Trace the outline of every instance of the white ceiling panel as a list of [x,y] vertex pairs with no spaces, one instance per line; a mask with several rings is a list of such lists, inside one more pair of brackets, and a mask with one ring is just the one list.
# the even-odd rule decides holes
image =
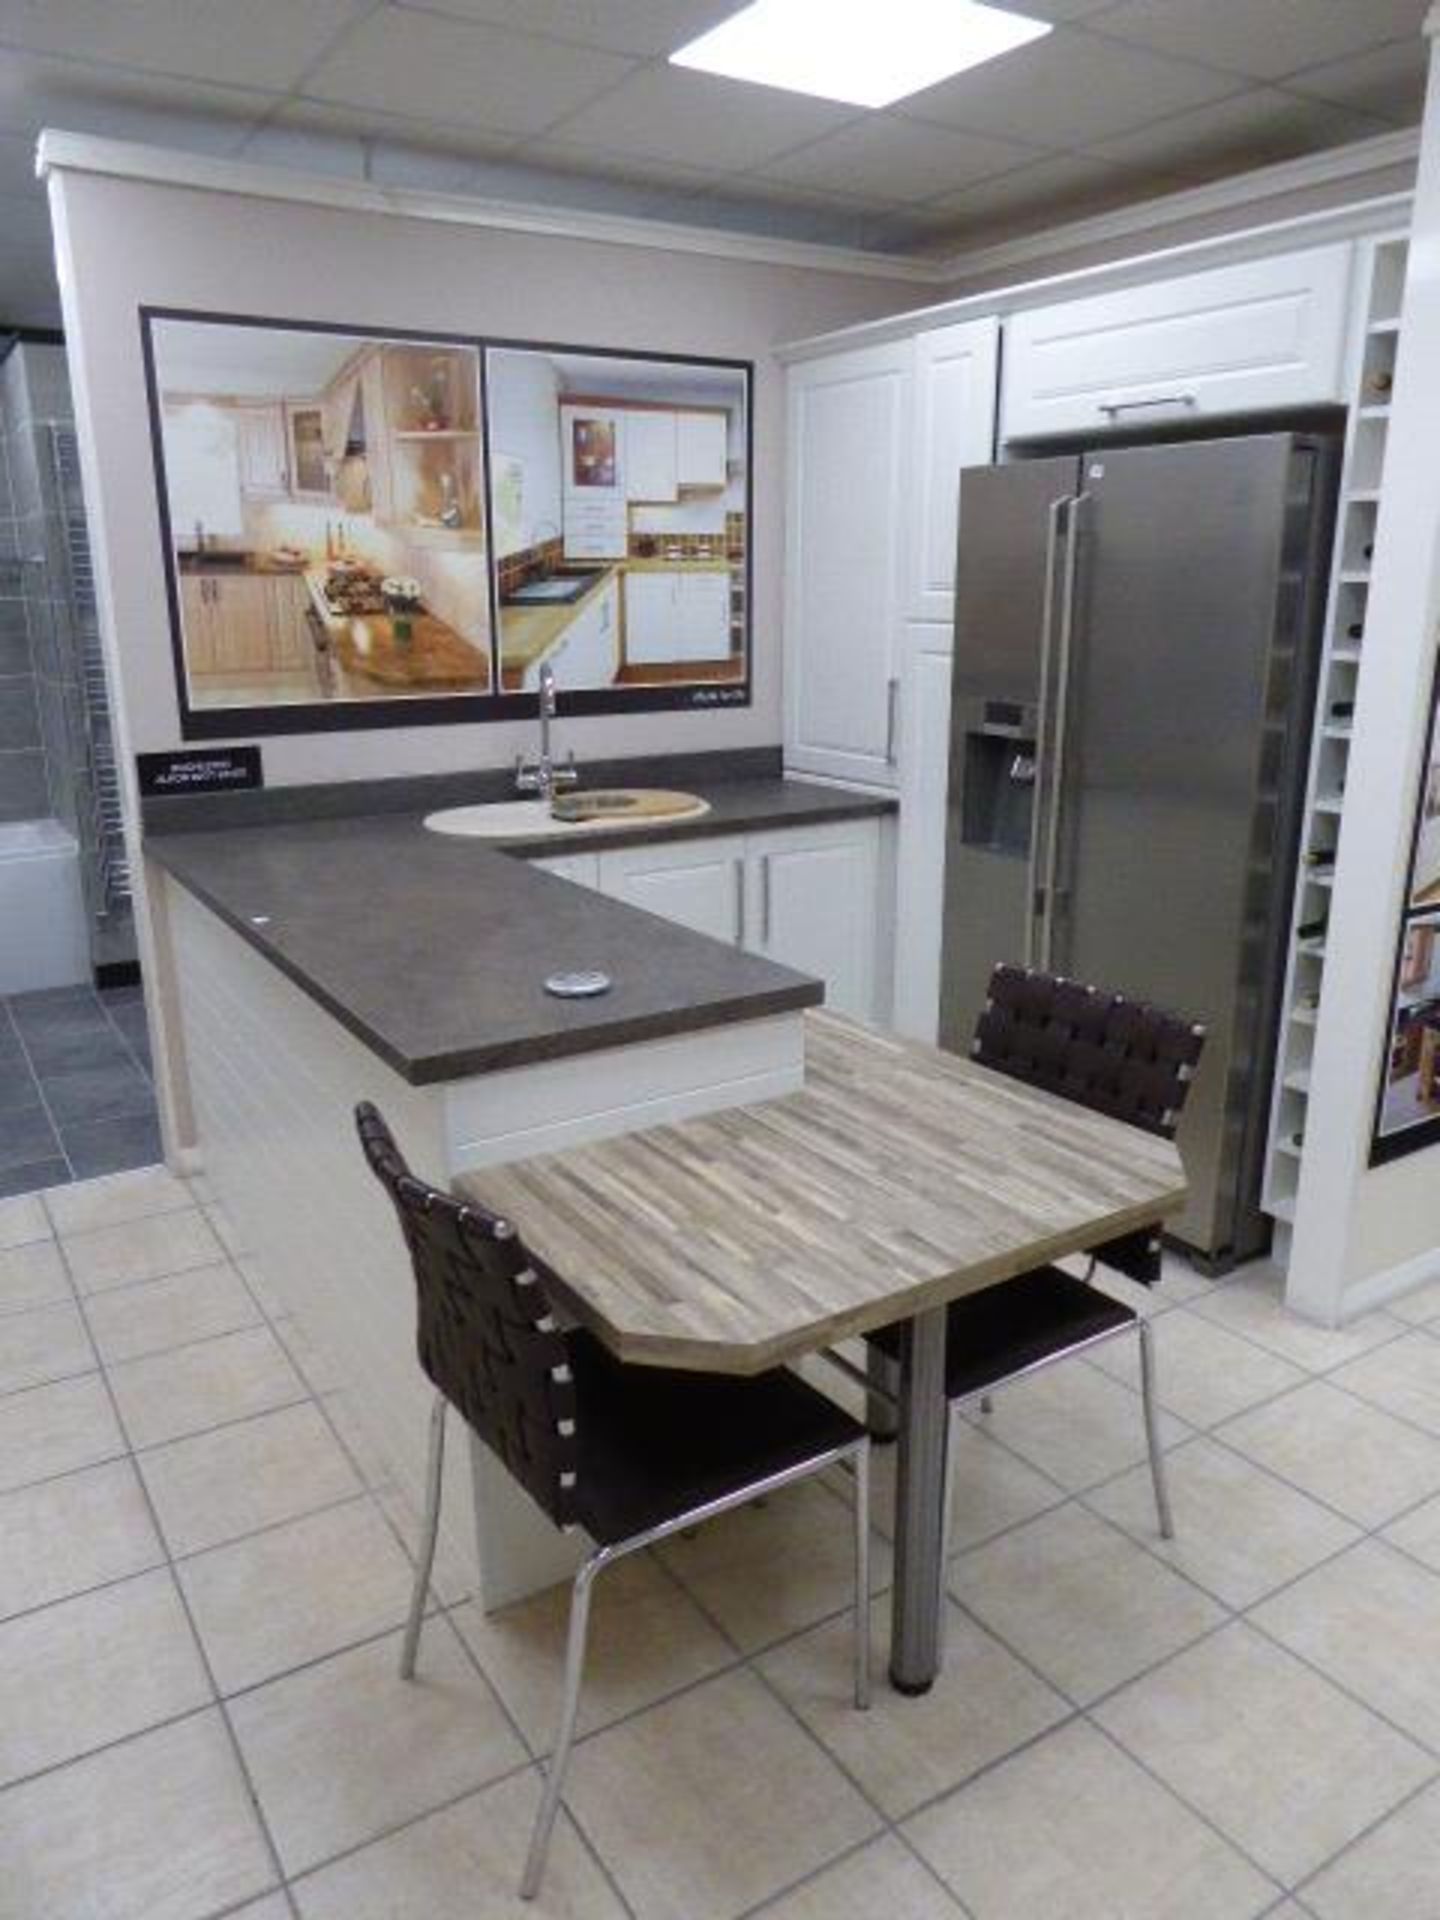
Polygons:
[[899,109],[907,118],[1024,140],[1051,149],[1080,146],[1204,104],[1239,90],[1243,83],[1203,68],[1102,40],[1084,30],[1063,28],[1011,55],[914,95]]
[[980,181],[946,194],[932,202],[935,212],[951,212],[958,216],[989,219],[1035,208],[1053,208],[1057,221],[1068,216],[1068,211],[1075,203],[1113,188],[1140,197],[1141,179],[1133,169],[1071,152],[1038,160],[999,176]]
[[1388,130],[1383,123],[1319,101],[1304,100],[1276,89],[1258,88],[1224,102],[1097,145],[1092,150],[1094,156],[1143,170],[1162,170],[1183,179],[1202,180],[1227,172],[1274,163],[1320,148],[1337,146]]
[[[668,55],[734,12],[741,0],[433,0],[435,11],[646,58]],[[432,0],[416,0],[416,4],[430,5]]]
[[89,59],[200,79],[222,78],[241,86],[280,90],[292,86],[342,29],[367,8],[368,0],[199,0],[0,0],[0,44],[56,54],[82,53]]
[[1404,125],[1417,124],[1423,110],[1428,62],[1428,44],[1422,37],[1394,43],[1350,59],[1311,69],[1286,79],[1287,90],[1328,101]]
[[853,108],[671,67],[647,67],[552,131],[563,140],[614,152],[720,171],[760,165],[777,154],[805,143],[857,116]]
[[979,180],[1026,164],[1037,156],[1037,148],[1017,142],[949,129],[920,127],[892,115],[873,115],[758,170],[767,179],[847,193],[877,195],[903,202],[921,202]]
[[415,10],[386,7],[363,20],[310,75],[303,90],[309,97],[518,135],[540,132],[597,94],[615,85],[634,65],[625,57],[511,32],[480,23]]
[[170,145],[215,154],[233,153],[247,132],[277,104],[279,96],[242,88],[216,85],[0,49],[0,130],[37,132],[46,127],[83,131],[106,137]]
[[1420,34],[1429,0],[1119,0],[1086,22],[1095,29],[1167,54],[1178,55],[1258,79],[1276,79],[1302,68],[1341,58],[1403,36]]

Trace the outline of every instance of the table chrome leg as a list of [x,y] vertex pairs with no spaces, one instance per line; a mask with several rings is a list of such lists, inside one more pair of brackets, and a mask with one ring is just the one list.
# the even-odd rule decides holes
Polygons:
[[943,1510],[948,1413],[945,1391],[946,1310],[943,1306],[916,1316],[906,1327],[902,1348],[897,1470],[895,1570],[890,1675],[895,1689],[910,1696],[927,1692],[939,1670],[944,1535]]

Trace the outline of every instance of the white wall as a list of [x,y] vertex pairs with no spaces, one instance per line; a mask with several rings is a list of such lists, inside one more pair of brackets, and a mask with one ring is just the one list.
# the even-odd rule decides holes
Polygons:
[[500,352],[490,359],[487,392],[492,457],[509,456],[521,462],[524,470],[522,548],[562,536],[561,460],[558,417],[560,379],[552,362],[541,356]]
[[[142,304],[333,322],[369,329],[467,330],[507,338],[755,359],[755,704],[748,710],[567,720],[564,744],[586,756],[774,744],[780,740],[780,638],[783,472],[783,382],[771,344],[915,304],[913,283],[471,226],[433,219],[293,203],[57,168],[49,175],[63,302],[82,436],[91,451],[89,509],[103,570],[125,753],[171,747],[179,740],[137,314]],[[502,764],[531,742],[527,723],[492,723],[273,737],[263,743],[269,784],[370,777]]]

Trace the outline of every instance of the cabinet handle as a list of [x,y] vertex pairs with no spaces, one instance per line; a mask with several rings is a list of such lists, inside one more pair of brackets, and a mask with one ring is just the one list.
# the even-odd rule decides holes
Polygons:
[[745,885],[746,877],[744,858],[737,856],[733,862],[736,890],[736,919],[735,944],[739,947],[744,947],[746,939]]
[[771,856],[767,853],[761,857],[762,912],[762,944],[768,947],[771,935]]
[[1198,396],[1192,392],[1182,392],[1173,395],[1109,403],[1099,403],[1098,410],[1113,420],[1126,412],[1166,407],[1194,408],[1198,406]]
[[897,765],[898,708],[899,678],[892,677],[887,680],[887,708],[885,762],[887,766],[893,767]]

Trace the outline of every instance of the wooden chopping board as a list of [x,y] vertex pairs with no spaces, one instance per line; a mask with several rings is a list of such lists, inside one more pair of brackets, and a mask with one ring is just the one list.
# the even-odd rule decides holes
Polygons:
[[552,812],[557,819],[604,824],[621,824],[646,820],[679,820],[702,816],[710,811],[709,803],[692,794],[664,789],[596,789],[556,796],[552,803]]

